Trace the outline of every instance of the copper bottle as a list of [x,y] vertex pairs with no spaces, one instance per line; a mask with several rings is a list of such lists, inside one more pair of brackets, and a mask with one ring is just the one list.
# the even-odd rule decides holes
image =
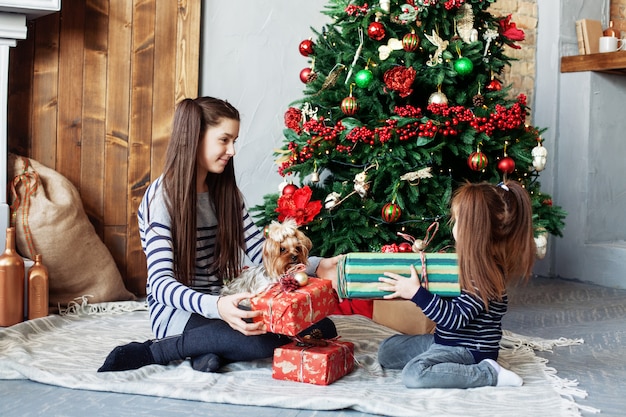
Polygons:
[[25,275],[24,262],[21,256],[16,252],[15,245],[15,228],[12,227],[7,229],[6,236],[6,244],[4,253],[0,257],[0,326],[4,327],[13,325],[22,322],[24,317],[24,289],[25,285],[24,281]]
[[604,30],[603,32],[603,36],[614,37],[615,37],[619,38],[618,31],[614,29],[614,24],[612,20],[610,21],[609,22],[609,27]]
[[49,290],[49,283],[48,270],[42,263],[42,257],[40,254],[36,254],[34,259],[35,263],[29,270],[28,277],[28,319],[30,320],[47,316],[48,314]]

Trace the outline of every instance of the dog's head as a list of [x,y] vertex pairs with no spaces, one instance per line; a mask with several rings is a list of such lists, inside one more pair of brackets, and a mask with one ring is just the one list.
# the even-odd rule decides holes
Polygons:
[[312,247],[311,241],[304,233],[299,230],[295,220],[289,218],[281,223],[274,221],[268,226],[267,235],[263,249],[263,263],[267,272],[270,277],[279,277],[285,273],[292,266],[299,264],[308,265],[308,254]]

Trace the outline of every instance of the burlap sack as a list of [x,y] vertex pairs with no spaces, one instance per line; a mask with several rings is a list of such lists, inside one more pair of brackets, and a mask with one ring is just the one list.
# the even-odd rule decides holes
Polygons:
[[125,287],[122,278],[112,256],[95,231],[84,210],[78,191],[70,181],[57,172],[29,158],[9,154],[8,165],[8,177],[12,180],[10,184],[11,221],[16,228],[16,244],[18,252],[25,257],[33,259],[36,253],[42,254],[42,263],[49,269],[49,299],[51,307],[64,306],[86,295],[88,303],[128,300],[136,299]]

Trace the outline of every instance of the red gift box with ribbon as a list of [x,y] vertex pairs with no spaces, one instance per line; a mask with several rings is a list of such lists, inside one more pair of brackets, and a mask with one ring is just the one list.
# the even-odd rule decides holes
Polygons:
[[354,344],[350,342],[328,340],[326,346],[301,344],[297,341],[275,349],[273,359],[272,375],[273,379],[286,380],[321,385],[328,385],[348,374],[354,369]]
[[275,284],[265,291],[251,298],[250,302],[252,310],[263,311],[262,316],[255,317],[254,321],[264,321],[268,332],[291,336],[296,336],[302,331],[333,313],[337,305],[336,295],[330,280],[318,278],[309,278],[307,284],[291,291],[285,290],[281,284]]

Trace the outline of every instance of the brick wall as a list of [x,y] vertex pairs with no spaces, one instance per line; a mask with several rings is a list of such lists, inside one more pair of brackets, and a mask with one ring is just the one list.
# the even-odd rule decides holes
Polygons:
[[[512,15],[511,21],[516,23],[517,27],[521,29],[525,32],[525,40],[517,43],[521,46],[521,49],[514,49],[507,46],[505,52],[509,57],[516,59],[512,62],[510,67],[506,67],[502,78],[505,85],[512,84],[511,96],[515,97],[523,92],[528,98],[529,107],[533,106],[535,75],[536,41],[536,37],[538,17],[537,0],[498,0],[489,8],[489,12],[494,15],[504,17],[510,14]],[[622,1],[626,4],[626,0]]]
[[[512,62],[511,67],[507,67],[502,77],[505,85],[512,84],[512,89],[510,95],[514,97],[522,93],[527,94],[529,106],[533,106],[535,75],[536,41],[536,36],[538,16],[537,0],[497,0],[489,9],[490,13],[503,16],[512,15],[512,21],[516,23],[517,27],[525,31],[526,40],[518,44],[523,47],[518,50],[507,47],[505,53],[512,58],[518,59]],[[610,7],[610,18],[614,23],[614,28],[621,32],[621,37],[626,37],[626,0],[611,0]]]
[[622,37],[626,36],[626,0],[612,0],[610,7],[610,17],[612,21],[613,19],[615,29],[621,32]]

